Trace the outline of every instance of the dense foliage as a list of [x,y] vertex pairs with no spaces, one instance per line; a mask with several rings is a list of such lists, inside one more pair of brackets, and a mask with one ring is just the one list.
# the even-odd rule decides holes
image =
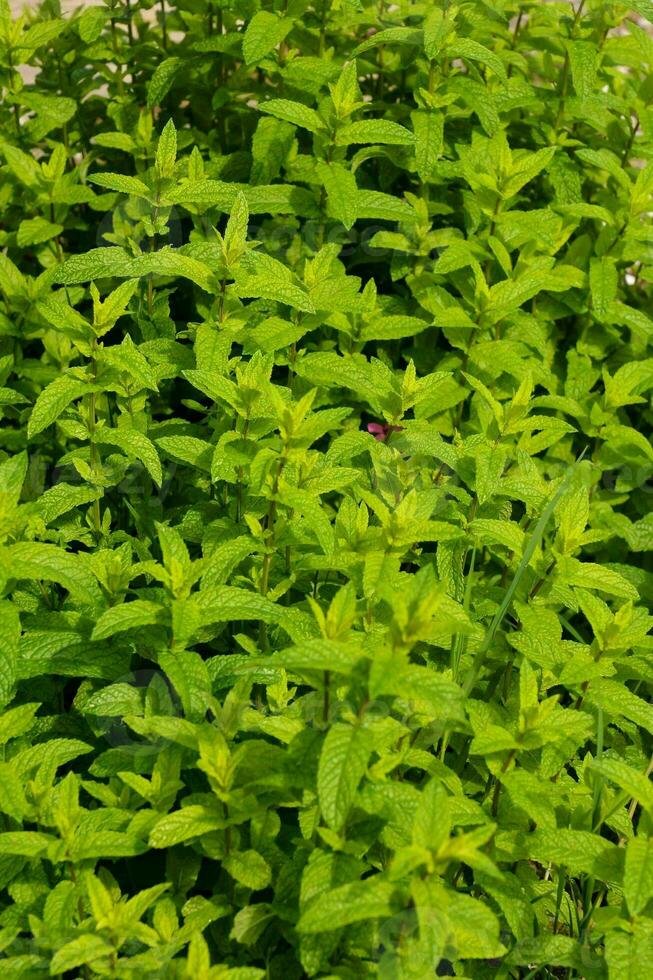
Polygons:
[[652,1],[338,0],[123,0],[62,15],[56,0],[17,20],[0,0],[0,200],[0,574],[0,955],[3,980],[52,976],[250,980],[576,977],[632,980],[653,974],[653,673],[652,358],[653,54]]

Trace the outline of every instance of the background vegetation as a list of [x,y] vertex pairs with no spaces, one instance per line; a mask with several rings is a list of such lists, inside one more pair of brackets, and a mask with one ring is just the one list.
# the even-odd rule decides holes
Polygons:
[[0,0],[0,407],[0,954],[3,979],[48,977],[419,980],[429,977],[638,979],[653,974],[652,569],[651,318],[653,175],[653,4],[648,0],[543,3],[530,0],[271,2],[113,0],[63,16],[53,0],[18,20]]

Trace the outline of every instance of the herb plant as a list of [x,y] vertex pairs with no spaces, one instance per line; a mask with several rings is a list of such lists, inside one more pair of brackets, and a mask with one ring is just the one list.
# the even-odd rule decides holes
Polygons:
[[653,2],[649,0],[397,0],[111,0],[63,14],[56,0],[18,17],[0,0],[0,407],[0,955],[3,978],[90,977],[238,980],[488,978],[642,978],[653,972],[653,618],[652,414],[653,368]]

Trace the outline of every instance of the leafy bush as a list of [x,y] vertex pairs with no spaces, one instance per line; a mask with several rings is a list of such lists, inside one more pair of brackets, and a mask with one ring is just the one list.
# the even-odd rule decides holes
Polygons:
[[0,570],[0,943],[3,977],[329,978],[632,978],[650,975],[653,952],[652,625],[653,567],[651,405],[653,146],[653,2],[474,0],[387,4],[383,1],[113,0],[62,17],[57,0],[16,21],[0,0],[2,107]]

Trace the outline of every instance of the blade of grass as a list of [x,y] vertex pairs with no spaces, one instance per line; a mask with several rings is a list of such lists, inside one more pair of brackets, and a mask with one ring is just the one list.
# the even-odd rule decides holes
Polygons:
[[[460,664],[466,648],[467,642],[466,635],[458,633],[455,638],[454,644],[452,650],[452,660],[451,667],[453,680],[457,681]],[[471,592],[476,556],[476,545],[471,550],[471,556],[465,584],[465,590],[463,602],[463,608],[467,614],[469,611],[471,600]]]
[[[467,638],[465,635],[458,633],[455,636],[451,652],[451,663],[452,679],[457,683],[461,660],[466,650]],[[472,549],[469,567],[466,578],[463,606],[466,613],[468,613],[471,605],[471,596],[472,584],[476,555],[476,545]],[[446,727],[443,733],[440,751],[440,758],[444,760],[449,742],[450,732]]]
[[556,491],[549,501],[538,521],[529,539],[520,562],[513,578],[505,593],[502,601],[489,627],[484,640],[475,657],[463,687],[466,697],[470,694],[482,668],[497,631],[510,607],[515,593],[537,547],[541,541],[547,525],[555,509],[562,498],[567,491],[577,467],[585,454],[585,449],[568,470]]
[[[593,800],[590,829],[591,831],[598,821],[600,822],[600,815],[603,784],[603,777],[597,774],[593,794]],[[604,744],[604,716],[603,709],[599,707],[597,718],[597,737],[596,756],[597,760],[601,760],[603,754]]]

